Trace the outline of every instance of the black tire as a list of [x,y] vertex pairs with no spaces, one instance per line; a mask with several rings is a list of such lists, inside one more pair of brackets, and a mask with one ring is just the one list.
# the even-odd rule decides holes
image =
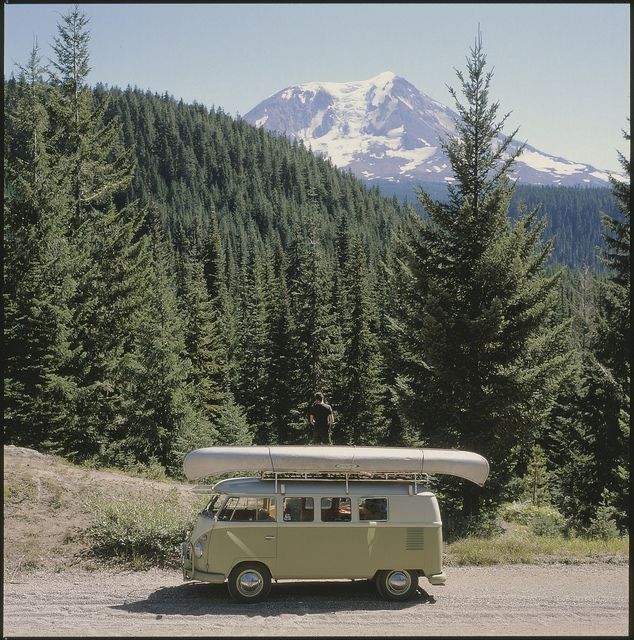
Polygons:
[[242,563],[233,568],[228,578],[228,590],[232,598],[237,601],[243,603],[255,603],[264,600],[269,594],[271,587],[271,573],[265,565],[258,563]]
[[376,588],[382,598],[392,601],[405,601],[411,599],[417,591],[418,585],[418,572],[411,570],[382,570],[377,573],[375,579]]

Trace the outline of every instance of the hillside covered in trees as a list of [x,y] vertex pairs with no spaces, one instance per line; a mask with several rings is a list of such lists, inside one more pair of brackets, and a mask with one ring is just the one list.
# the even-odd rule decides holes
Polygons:
[[490,144],[498,132],[484,86],[485,56],[477,45],[463,83],[466,150],[458,138],[447,142],[458,184],[445,200],[421,193],[425,219],[287,139],[269,134],[216,110],[139,90],[88,87],[89,35],[86,17],[77,7],[62,19],[54,46],[56,58],[46,70],[36,47],[18,74],[5,82],[5,437],[7,441],[102,465],[159,465],[178,475],[184,453],[195,447],[223,444],[306,444],[311,436],[305,414],[316,390],[323,391],[336,410],[333,443],[449,447],[476,450],[491,460],[492,478],[485,490],[471,491],[457,482],[446,487],[446,507],[465,527],[485,522],[501,501],[523,497],[533,477],[575,528],[588,528],[599,522],[626,528],[628,511],[629,321],[629,185],[614,184],[613,197],[621,212],[604,218],[606,276],[583,270],[554,269],[548,262],[551,248],[545,226],[534,206],[510,216],[513,187],[505,176],[510,162]]
[[[563,265],[570,269],[590,268],[594,271],[604,271],[604,265],[601,259],[601,250],[606,249],[602,234],[601,212],[615,218],[622,218],[610,188],[581,187],[540,186],[520,183],[516,187],[512,195],[509,213],[513,220],[518,218],[522,205],[530,209],[539,204],[546,223],[544,232],[545,236],[553,239],[553,248],[548,260],[549,265]],[[397,184],[385,181],[367,183],[379,187],[382,193],[399,198],[402,202],[411,204],[422,216],[427,214],[416,198],[416,190],[421,188],[438,200],[448,201],[447,185],[436,183],[422,183],[414,188],[411,184]]]

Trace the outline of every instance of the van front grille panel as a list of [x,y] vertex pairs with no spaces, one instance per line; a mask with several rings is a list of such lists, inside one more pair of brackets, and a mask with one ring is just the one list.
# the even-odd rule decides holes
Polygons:
[[406,528],[406,550],[418,551],[424,549],[424,528]]

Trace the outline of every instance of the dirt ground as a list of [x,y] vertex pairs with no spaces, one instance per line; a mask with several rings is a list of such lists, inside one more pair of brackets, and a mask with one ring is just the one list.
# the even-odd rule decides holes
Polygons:
[[443,588],[420,581],[430,598],[422,596],[408,603],[392,603],[379,600],[372,585],[364,581],[308,582],[281,581],[272,588],[268,601],[245,606],[231,601],[224,585],[183,582],[178,571],[127,572],[123,573],[72,571],[57,573],[31,572],[4,584],[4,636],[163,636],[186,635],[215,636],[343,636],[517,635],[534,636],[579,635],[628,635],[628,567],[603,564],[586,565],[509,566],[470,568],[447,568],[448,582]]
[[82,533],[91,523],[91,501],[105,495],[109,497],[164,494],[175,489],[183,501],[200,500],[192,492],[191,485],[163,480],[159,481],[129,476],[122,473],[84,468],[67,462],[58,457],[43,454],[31,449],[9,445],[3,448],[4,494],[4,547],[3,551],[5,578],[14,578],[24,572],[40,569],[51,571],[64,571],[69,568],[90,567],[92,563],[85,556],[87,545]]

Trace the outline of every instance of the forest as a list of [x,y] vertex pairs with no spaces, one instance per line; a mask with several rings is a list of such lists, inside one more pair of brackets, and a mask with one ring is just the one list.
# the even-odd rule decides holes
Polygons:
[[[457,180],[445,199],[418,192],[426,216],[313,154],[301,144],[256,128],[222,111],[133,88],[91,87],[88,17],[76,7],[60,19],[49,65],[35,45],[28,60],[5,83],[4,266],[5,442],[55,453],[76,462],[123,468],[156,466],[179,478],[183,455],[193,448],[225,444],[306,444],[311,440],[307,412],[315,391],[322,391],[335,410],[333,444],[458,448],[478,452],[490,460],[491,477],[483,489],[445,480],[440,489],[449,517],[461,531],[484,531],[500,503],[522,499],[559,510],[569,530],[602,534],[626,531],[629,517],[629,183],[611,182],[612,209],[593,212],[601,234],[601,269],[549,261],[553,243],[536,201],[510,215],[515,186],[506,177],[514,158],[494,143],[504,124],[489,96],[490,76],[481,44],[476,44],[452,94],[461,118],[456,136],[444,142]],[[618,157],[628,177],[630,159]]]
[[[602,223],[598,211],[617,219],[621,219],[621,213],[610,188],[589,187],[542,186],[518,183],[511,198],[509,213],[512,220],[516,220],[522,207],[532,208],[540,205],[540,212],[544,216],[546,224],[544,232],[545,236],[553,239],[553,247],[547,261],[547,265],[554,266],[561,265],[573,270],[587,268],[597,272],[602,272],[606,269],[600,253],[607,247],[602,235]],[[412,205],[421,215],[425,216],[425,211],[416,198],[416,190],[421,188],[438,200],[448,201],[448,192],[445,184],[429,182],[415,185],[407,184],[397,184],[387,181],[378,180],[371,183],[377,185],[384,194],[395,195],[401,200]]]

